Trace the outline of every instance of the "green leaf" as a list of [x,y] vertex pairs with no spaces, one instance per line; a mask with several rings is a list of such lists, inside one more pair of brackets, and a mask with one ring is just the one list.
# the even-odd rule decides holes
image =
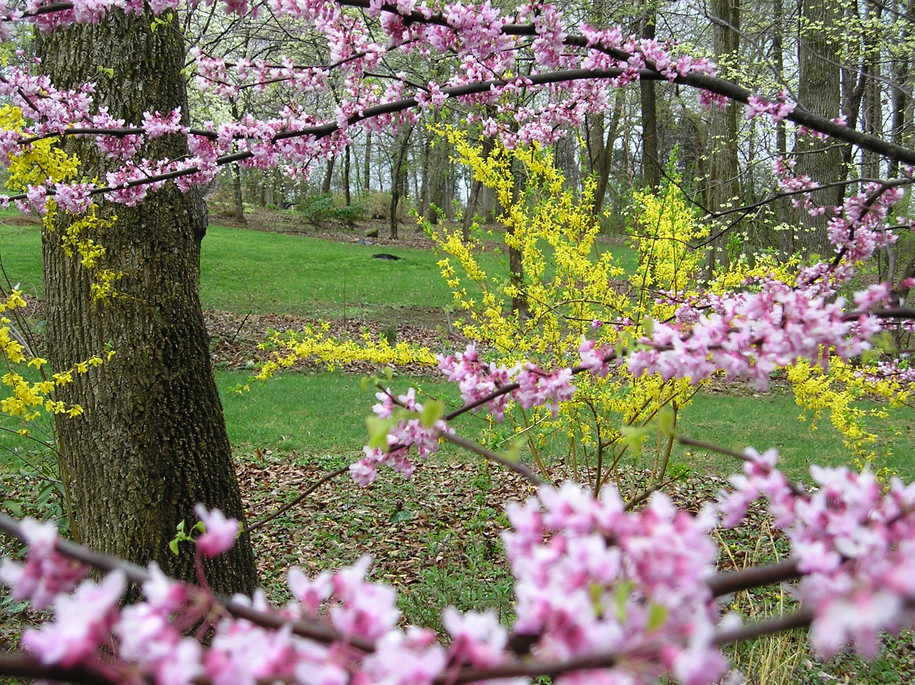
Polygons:
[[648,631],[653,631],[661,627],[666,620],[668,613],[668,609],[662,605],[653,603],[650,603],[647,625],[646,626]]
[[400,523],[411,519],[415,516],[412,511],[405,509],[399,509],[398,511],[394,512],[390,519],[392,523]]
[[642,327],[643,327],[644,335],[648,337],[652,336],[655,323],[653,319],[646,317],[643,322]]
[[617,619],[621,623],[625,622],[626,616],[626,605],[634,587],[634,582],[625,580],[618,583],[615,588],[613,593],[614,607]]
[[599,583],[591,583],[588,588],[588,594],[596,615],[601,616],[603,612],[602,600],[604,592],[604,586]]
[[386,366],[384,370],[385,378],[389,381],[393,378],[394,374],[394,368],[391,366]]
[[178,544],[179,542],[177,537],[169,541],[169,549],[176,557],[179,553],[179,549]]
[[97,66],[97,70],[98,72],[107,76],[110,78],[114,78],[114,69],[109,67]]
[[621,426],[619,430],[622,436],[620,441],[626,446],[636,455],[641,454],[642,448],[648,436],[649,428],[638,426]]
[[372,448],[385,449],[388,447],[387,436],[394,423],[392,419],[385,419],[373,415],[366,418],[366,423],[369,437],[368,446]]
[[22,508],[21,503],[15,500],[5,500],[2,504],[2,508],[10,512],[14,516],[18,518],[22,517],[24,513]]
[[525,441],[519,438],[512,441],[507,450],[506,450],[500,455],[509,462],[520,462],[521,450]]
[[432,400],[425,403],[420,414],[420,422],[424,428],[431,428],[444,414],[445,405],[443,401],[439,400]]
[[657,415],[657,423],[659,431],[668,436],[674,435],[675,427],[675,414],[672,407],[670,405],[666,405],[660,409]]

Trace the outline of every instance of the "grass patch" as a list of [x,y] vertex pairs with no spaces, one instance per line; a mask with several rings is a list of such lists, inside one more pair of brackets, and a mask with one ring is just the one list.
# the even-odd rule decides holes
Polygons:
[[[396,307],[442,308],[451,305],[451,295],[441,278],[435,262],[440,258],[436,251],[389,246],[366,246],[299,236],[211,226],[203,242],[201,266],[201,297],[205,308],[239,312],[280,313],[314,316],[370,315],[386,308]],[[484,254],[482,260],[487,270],[505,271],[506,260],[493,251]],[[372,255],[381,252],[395,254],[400,260],[373,259]]]
[[14,286],[18,283],[24,293],[40,297],[44,292],[44,286],[42,268],[42,250],[40,225],[13,223],[17,217],[10,211],[0,213],[0,259],[5,275]]
[[[825,416],[814,431],[809,422],[798,420],[802,410],[796,405],[792,396],[781,391],[751,396],[738,396],[716,393],[701,394],[681,412],[679,430],[685,435],[735,449],[751,446],[761,451],[775,446],[781,455],[780,465],[789,476],[796,479],[809,478],[810,464],[829,466],[850,464],[849,452],[843,447],[840,434],[833,428]],[[890,411],[890,416],[872,428],[880,440],[875,447],[879,455],[874,468],[887,467],[907,481],[915,478],[915,465],[911,460],[911,447],[915,440],[915,425],[912,409],[904,408]],[[679,446],[674,451],[674,459],[697,471],[727,474],[739,469],[730,457]]]
[[[361,388],[361,377],[336,372],[280,374],[265,382],[252,383],[251,390],[239,394],[233,390],[249,380],[250,375],[242,372],[219,371],[217,379],[232,445],[240,450],[275,449],[317,454],[339,453],[351,456],[361,450],[367,439],[365,420],[375,402],[373,387]],[[403,392],[410,386],[416,387],[419,397],[429,396],[440,397],[450,404],[456,404],[458,399],[456,386],[442,380],[423,378],[395,377],[389,385],[394,391]]]
[[[365,316],[372,318],[388,310],[408,307],[439,310],[452,304],[451,294],[441,277],[436,263],[441,255],[435,250],[354,244],[300,236],[210,225],[202,245],[201,266],[201,297],[204,308],[238,312],[289,314],[324,317]],[[11,281],[21,283],[25,292],[39,297],[43,294],[40,227],[34,224],[21,224],[22,216],[9,211],[0,214],[0,257]],[[479,258],[482,267],[489,273],[507,276],[507,260],[500,249],[485,251]],[[600,243],[599,250],[611,249],[619,255],[623,266],[633,269],[635,254],[629,247]],[[372,258],[381,251],[402,257],[397,261]]]
[[[233,445],[243,450],[262,448],[299,451],[310,454],[336,453],[350,455],[358,453],[366,438],[365,419],[375,401],[373,388],[361,389],[361,378],[337,372],[281,374],[267,382],[253,384],[251,391],[239,395],[231,391],[250,377],[246,373],[219,371],[217,377]],[[761,450],[776,446],[782,456],[782,467],[793,479],[808,477],[810,464],[833,465],[849,464],[850,459],[839,435],[827,421],[821,421],[816,431],[808,423],[797,419],[801,412],[790,395],[778,391],[757,396],[734,396],[718,393],[700,394],[681,414],[679,429],[686,435],[737,449],[753,446]],[[897,409],[875,429],[881,437],[877,466],[891,468],[905,480],[915,479],[915,467],[907,456],[915,439],[915,425],[910,408]],[[726,476],[740,469],[731,458],[691,448],[677,447],[674,454],[675,460],[696,472]],[[390,385],[400,393],[412,384],[423,394],[443,398],[449,407],[460,406],[455,385],[432,378],[396,377]],[[472,437],[479,426],[472,417],[457,425],[458,431]],[[649,463],[649,456],[630,461],[633,466],[643,467]]]

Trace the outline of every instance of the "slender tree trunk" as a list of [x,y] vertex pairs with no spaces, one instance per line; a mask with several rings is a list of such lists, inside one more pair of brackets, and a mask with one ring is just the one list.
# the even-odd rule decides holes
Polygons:
[[365,153],[363,163],[363,189],[365,193],[371,192],[371,184],[370,180],[372,151],[372,133],[370,129],[366,133]]
[[625,89],[618,89],[615,97],[613,110],[610,119],[609,127],[605,130],[605,119],[604,115],[595,116],[589,125],[588,134],[588,147],[591,173],[595,175],[597,181],[592,212],[596,216],[601,213],[605,200],[609,181],[614,143],[616,139],[622,112],[625,104]]
[[428,163],[426,170],[424,184],[426,188],[426,198],[424,210],[424,217],[432,224],[438,224],[442,215],[448,216],[450,208],[450,164],[448,144],[442,139],[432,139],[427,157]]
[[[881,76],[880,49],[879,39],[874,34],[866,34],[863,44],[866,80],[863,97],[862,121],[865,132],[881,138],[883,133],[883,118]],[[873,152],[862,151],[862,176],[876,178],[881,177],[880,156]],[[868,5],[866,9],[867,18],[871,21],[879,23],[882,15],[883,5]]]
[[[816,114],[830,119],[838,116],[840,111],[840,72],[838,48],[833,34],[838,24],[841,8],[834,0],[804,0],[801,6],[802,25],[799,40],[799,67],[800,71],[798,92],[799,104]],[[806,175],[818,183],[827,183],[845,178],[842,150],[832,141],[819,141],[807,136],[801,136],[796,139],[794,152],[798,155],[794,174],[799,176]],[[811,217],[805,210],[797,211],[795,222],[806,229],[798,234],[796,244],[798,248],[824,255],[830,254],[832,250],[825,234],[826,216]],[[812,194],[813,202],[822,205],[838,204],[842,190],[828,189]]]
[[236,164],[232,164],[232,184],[233,190],[234,212],[236,220],[246,225],[246,220],[244,212],[243,189],[241,168]]
[[[642,129],[642,184],[650,188],[655,188],[659,186],[661,177],[659,164],[660,160],[658,137],[656,92],[654,81],[645,79],[639,81],[639,89]],[[648,39],[655,39],[657,9],[656,5],[650,0],[643,20],[642,37]]]
[[[912,60],[910,56],[896,58],[892,64],[893,82],[891,86],[891,134],[893,142],[900,145],[907,145],[912,138],[910,112],[913,100],[912,95],[913,77],[912,70]],[[906,17],[899,41],[902,45],[908,44],[915,29],[915,0],[907,0],[907,2],[898,2],[897,11]],[[899,172],[899,161],[890,161],[889,176],[894,178]]]
[[[738,108],[735,102],[729,101],[723,111],[715,108],[710,112],[707,150],[708,178],[706,190],[706,207],[712,211],[717,211],[740,198],[737,130]],[[736,59],[739,51],[740,8],[738,0],[711,0],[710,9],[714,22],[712,27],[714,52],[717,59],[722,62]],[[719,262],[726,263],[728,255],[725,247],[727,240],[726,234],[709,245],[708,276],[713,276]]]
[[430,133],[426,131],[422,138],[422,156],[420,178],[420,184],[417,190],[418,205],[417,209],[419,216],[428,220],[428,212],[430,204],[431,186],[430,169],[432,149],[432,142]]
[[[477,213],[477,209],[484,187],[481,181],[474,179],[472,182],[467,204],[462,223],[462,237],[465,242],[470,239],[470,228]],[[493,141],[489,138],[484,138],[482,142],[482,155],[484,159],[488,158],[493,148]]]
[[[206,209],[198,193],[182,194],[169,186],[154,193],[136,208],[103,205],[103,212],[117,215],[117,226],[104,233],[105,266],[125,273],[116,286],[123,296],[109,303],[94,302],[90,294],[91,277],[61,244],[61,227],[43,234],[48,327],[46,340],[52,364],[60,370],[110,347],[116,353],[112,360],[91,374],[78,376],[59,393],[59,399],[83,405],[85,416],[56,421],[67,502],[74,537],[92,547],[142,564],[154,560],[168,573],[188,579],[193,577],[192,554],[186,550],[178,557],[167,549],[179,521],[195,522],[194,503],[201,502],[243,520],[244,516],[220,403],[213,378],[206,332],[198,296],[199,248],[206,226]],[[97,25],[74,26],[37,38],[43,68],[60,88],[71,88],[91,79],[97,83],[98,105],[109,107],[111,114],[136,126],[144,110],[167,112],[177,106],[186,108],[182,38],[172,24],[152,31],[152,14],[126,15],[118,10]],[[253,590],[257,577],[248,537],[242,537],[232,551],[207,564],[209,583],[222,592]],[[112,166],[91,141],[69,138],[64,146],[81,159],[80,174],[88,178],[102,176]],[[179,157],[187,151],[182,139],[168,135],[151,143],[143,152],[148,158]],[[99,67],[114,68],[117,80],[104,78]]]
[[351,182],[351,146],[347,146],[345,150],[343,173],[343,187],[345,206],[351,206],[351,192],[350,188]]
[[403,192],[403,188],[406,175],[406,158],[413,126],[409,126],[402,130],[395,139],[395,158],[392,173],[392,188],[390,206],[389,238],[398,239],[398,207]]
[[[244,213],[243,190],[241,167],[237,164],[233,164],[231,169],[232,177],[232,184],[234,208],[235,219],[243,224],[247,223]],[[240,119],[240,114],[237,102],[234,98],[231,102],[231,114],[236,121]]]
[[332,184],[334,165],[335,167],[335,158],[332,157],[326,161],[325,172],[322,183],[321,192],[326,195],[330,193]]
[[[773,67],[780,82],[784,80],[784,40],[785,26],[783,0],[773,0],[773,21],[772,42],[771,46]],[[787,127],[785,121],[778,121],[776,125],[776,154],[782,159],[787,156]],[[792,218],[789,212],[790,203],[784,198],[774,202],[776,224],[788,223]],[[793,252],[793,237],[784,231],[772,236],[771,240],[784,252],[789,253]]]

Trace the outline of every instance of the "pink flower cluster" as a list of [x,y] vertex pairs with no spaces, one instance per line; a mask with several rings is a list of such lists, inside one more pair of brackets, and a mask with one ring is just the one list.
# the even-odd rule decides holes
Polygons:
[[781,122],[795,110],[797,104],[789,99],[787,92],[783,90],[778,94],[777,98],[773,101],[757,95],[751,95],[748,100],[748,106],[746,112],[746,118],[750,119],[762,115],[766,115],[776,122]]
[[560,677],[558,683],[652,683],[668,672],[680,682],[695,685],[714,682],[725,671],[726,661],[712,641],[721,619],[705,581],[714,573],[717,551],[707,534],[716,522],[712,507],[707,508],[697,517],[676,509],[665,495],[656,492],[641,512],[627,512],[614,486],[604,488],[596,500],[588,488],[566,482],[559,488],[545,486],[523,504],[509,504],[506,511],[513,528],[502,536],[516,582],[517,612],[514,633],[533,637],[535,655],[557,661],[598,653],[616,653],[618,666]]
[[455,355],[442,355],[438,357],[440,371],[451,381],[458,383],[462,399],[469,404],[478,402],[501,388],[514,384],[518,385],[509,392],[496,397],[485,403],[485,407],[497,420],[501,420],[510,401],[514,400],[522,407],[546,406],[555,412],[559,404],[571,398],[574,392],[571,369],[564,368],[548,372],[531,363],[502,368],[492,362],[482,363],[475,345],[470,343],[463,352]]
[[[262,59],[214,57],[195,47],[190,51],[199,87],[222,98],[235,98],[247,87],[263,90],[276,82],[307,95],[336,88],[338,104],[331,108],[313,104],[308,114],[288,108],[268,121],[209,126],[209,150],[199,155],[200,143],[181,121],[187,117],[181,111],[143,113],[139,122],[127,122],[110,116],[103,106],[94,111],[92,83],[74,91],[59,91],[44,77],[31,76],[26,70],[9,67],[0,82],[0,93],[22,110],[28,122],[21,136],[0,134],[0,148],[11,152],[23,138],[60,133],[72,128],[91,129],[98,145],[107,155],[125,164],[107,177],[109,198],[132,206],[146,198],[145,182],[154,187],[167,177],[183,190],[212,181],[218,167],[238,152],[252,154],[241,162],[261,169],[284,165],[294,175],[307,176],[319,160],[338,155],[356,133],[344,133],[353,124],[376,132],[416,121],[418,114],[411,106],[366,117],[367,110],[413,99],[418,110],[441,107],[450,97],[449,88],[492,82],[487,89],[460,98],[464,103],[489,105],[498,115],[470,115],[509,147],[536,142],[554,142],[565,128],[579,126],[587,115],[604,111],[609,105],[609,89],[633,82],[647,69],[670,81],[691,74],[714,74],[714,67],[705,59],[673,54],[671,45],[624,34],[620,29],[584,29],[587,46],[568,45],[567,20],[557,6],[547,3],[526,4],[509,14],[487,2],[480,5],[446,3],[440,8],[412,0],[389,3],[370,2],[365,14],[380,19],[383,34],[376,39],[375,28],[343,11],[342,3],[308,0],[297,2],[270,0],[269,9],[275,16],[309,23],[325,41],[331,58],[330,64],[298,66],[285,56],[272,63]],[[450,55],[455,65],[451,79],[418,86],[381,62],[394,49],[428,58]],[[144,6],[134,0],[81,0],[70,10],[32,16],[45,30],[75,22],[95,22],[115,8],[139,13]],[[499,79],[501,75],[518,72],[518,50],[528,50],[536,68],[532,75],[555,69],[614,70],[605,78],[585,78],[536,86],[528,77]],[[186,135],[191,154],[179,160],[142,160],[147,141],[168,134]],[[534,104],[518,108],[516,94],[536,88],[546,95]],[[534,31],[533,40],[506,32],[507,25],[530,21]],[[247,2],[226,2],[224,10],[244,15],[251,11]],[[158,0],[149,5],[157,13],[174,8],[175,0]],[[12,9],[6,20],[19,21],[23,13]],[[39,189],[33,189],[30,201],[39,209]],[[49,186],[43,190],[49,195],[62,189]],[[27,11],[38,9],[38,2],[27,4]],[[322,132],[315,137],[308,132],[317,126]]]
[[[142,587],[144,600],[119,608],[126,576],[118,569],[99,582],[85,581],[72,590],[83,571],[56,555],[53,528],[27,520],[20,525],[31,546],[25,567],[3,560],[1,579],[20,597],[55,606],[55,620],[25,632],[22,645],[43,664],[94,669],[113,682],[129,682],[142,674],[158,685],[186,685],[201,677],[225,685],[247,685],[273,679],[312,685],[378,684],[429,685],[450,678],[466,681],[512,678],[521,685],[533,662],[562,685],[592,682],[637,685],[669,676],[686,685],[710,685],[722,676],[727,665],[719,649],[722,635],[741,629],[737,617],[722,616],[709,584],[716,571],[717,548],[709,536],[719,512],[709,504],[696,516],[676,508],[664,494],[654,493],[642,511],[628,511],[614,487],[605,487],[597,499],[587,487],[566,483],[559,487],[542,486],[535,497],[506,507],[511,528],[501,535],[516,583],[515,621],[510,634],[492,612],[463,614],[449,607],[442,616],[451,646],[441,645],[432,630],[399,627],[395,593],[390,587],[366,581],[370,560],[365,556],[349,567],[309,578],[297,567],[287,573],[292,602],[273,610],[259,591],[252,599],[236,597],[235,602],[249,607],[242,619],[230,607],[217,604],[207,590],[171,581],[152,564]],[[777,452],[747,450],[743,473],[730,479],[735,490],[721,494],[719,506],[727,525],[739,523],[753,499],[766,497],[776,525],[789,536],[801,578],[796,594],[813,613],[811,641],[820,654],[828,657],[849,642],[864,656],[874,655],[880,632],[911,626],[915,591],[915,487],[895,480],[884,490],[867,471],[858,475],[843,468],[811,468],[818,489],[805,493],[776,469]],[[210,533],[233,525],[202,509]],[[186,635],[192,627],[213,632],[208,647]],[[535,661],[522,663],[514,653],[522,642]],[[472,677],[481,668],[490,675]]]
[[49,522],[42,523],[26,517],[21,524],[29,551],[25,564],[20,564],[4,558],[0,564],[0,581],[11,588],[12,599],[19,600],[28,598],[36,609],[44,609],[51,604],[55,596],[69,591],[85,576],[85,569],[80,565],[58,553],[54,548],[58,538],[56,526]]
[[761,455],[749,449],[743,475],[731,477],[736,491],[721,497],[727,525],[734,525],[742,519],[748,503],[760,496],[766,496],[776,525],[787,533],[800,571],[805,574],[797,590],[798,597],[814,612],[810,641],[821,655],[832,656],[850,641],[862,656],[874,657],[879,645],[879,635],[885,631],[895,632],[912,623],[911,605],[915,600],[915,485],[905,485],[895,477],[886,491],[869,472],[854,473],[845,468],[811,467],[811,474],[818,487],[809,494],[797,491],[775,467],[777,453],[772,449]]
[[[355,481],[364,487],[370,484],[376,479],[378,467],[384,464],[389,466],[405,477],[411,476],[415,466],[408,456],[411,449],[415,448],[418,455],[424,459],[439,449],[439,434],[450,430],[445,421],[438,419],[430,426],[425,426],[420,418],[406,418],[398,421],[387,433],[388,449],[375,448],[367,446],[363,448],[363,457],[349,466],[350,474]],[[376,393],[376,398],[380,401],[373,406],[374,415],[382,419],[391,419],[398,407],[409,412],[420,414],[423,410],[423,405],[416,401],[415,389],[409,388],[407,393],[395,397],[389,389]]]
[[728,377],[742,377],[751,380],[760,388],[766,388],[772,371],[799,359],[820,360],[826,348],[845,358],[854,357],[870,347],[867,340],[881,328],[877,317],[862,314],[855,322],[846,320],[842,299],[827,302],[816,287],[791,287],[778,281],[764,281],[758,292],[747,292],[708,299],[712,314],[705,313],[692,325],[657,323],[651,335],[642,340],[645,348],[631,353],[628,358],[629,370],[636,376],[646,373],[659,373],[665,378],[680,377],[700,381],[719,371],[724,371]]

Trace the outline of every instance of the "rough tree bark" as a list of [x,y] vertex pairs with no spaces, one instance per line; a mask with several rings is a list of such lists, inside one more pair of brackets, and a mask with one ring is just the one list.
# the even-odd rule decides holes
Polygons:
[[[708,182],[706,188],[706,207],[712,211],[718,211],[740,198],[740,187],[738,153],[738,105],[731,100],[724,109],[712,108],[709,114],[707,153]],[[739,0],[712,0],[709,9],[714,23],[712,28],[714,53],[717,61],[726,62],[737,59],[739,50],[740,12]],[[726,265],[727,253],[725,246],[726,236],[722,236],[709,246],[708,277],[713,277],[719,261]]]
[[[48,324],[47,341],[50,359],[56,368],[64,368],[110,347],[117,355],[96,372],[78,377],[62,391],[60,400],[82,404],[86,416],[56,421],[62,470],[74,536],[91,547],[141,563],[155,560],[168,574],[192,578],[192,554],[172,555],[167,546],[180,520],[193,524],[195,502],[222,509],[227,515],[244,519],[221,407],[210,365],[207,336],[198,295],[199,249],[206,225],[206,209],[199,194],[182,194],[172,187],[158,191],[135,208],[105,205],[102,211],[118,216],[117,225],[100,236],[107,249],[106,266],[125,273],[117,288],[122,296],[104,305],[90,297],[90,276],[60,245],[60,231],[45,231],[43,243]],[[144,110],[167,111],[186,104],[182,40],[174,23],[151,30],[152,15],[128,16],[116,11],[99,24],[70,27],[39,38],[38,48],[44,68],[58,87],[71,87],[91,79],[98,83],[97,98],[115,116],[136,124]],[[219,591],[252,591],[257,579],[250,542],[244,536],[232,551],[207,565],[209,581]],[[81,159],[80,173],[86,178],[101,176],[112,166],[91,141],[70,139],[65,146]],[[186,154],[184,141],[169,135],[153,142],[143,153],[151,158]],[[114,78],[105,78],[99,67],[114,69]]]
[[[657,105],[655,85],[653,81],[645,79],[639,81],[639,89],[642,132],[642,182],[644,186],[654,189],[659,186],[661,177],[659,163],[660,158],[658,140]],[[649,2],[646,7],[641,33],[642,38],[654,39],[656,34],[657,5],[653,2]]]
[[[830,0],[804,0],[801,5],[802,22],[798,48],[799,72],[798,103],[813,113],[832,119],[840,114],[840,61],[834,33],[841,16],[841,4]],[[842,180],[845,176],[841,147],[830,141],[818,141],[809,137],[797,137],[794,152],[798,156],[794,173],[799,176],[806,175],[820,183]],[[805,211],[801,210],[794,221],[807,228],[796,236],[795,247],[824,255],[830,254],[832,249],[826,237],[826,216],[812,217]],[[817,204],[836,204],[842,196],[842,189],[827,189],[811,195]]]

